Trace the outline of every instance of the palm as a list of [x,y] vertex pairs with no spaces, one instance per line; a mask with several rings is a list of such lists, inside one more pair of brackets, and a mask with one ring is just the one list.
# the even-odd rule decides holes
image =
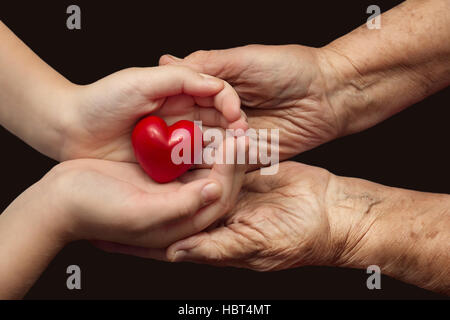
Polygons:
[[[70,190],[77,190],[67,195],[68,200],[76,210],[77,221],[81,221],[77,235],[82,238],[93,239],[99,235],[102,240],[119,241],[128,241],[133,233],[133,244],[149,244],[163,247],[182,237],[175,229],[172,234],[168,234],[163,227],[165,223],[172,223],[178,219],[179,215],[170,220],[170,215],[161,206],[169,200],[177,196],[186,184],[178,180],[167,184],[159,184],[151,180],[140,168],[137,164],[115,162],[99,160],[77,160],[64,163],[63,167],[70,173]],[[212,170],[196,170],[196,179],[208,178]],[[94,230],[104,230],[100,234]],[[107,199],[107,201],[99,201],[99,199]]]
[[262,271],[286,269],[292,267],[326,262],[328,243],[329,226],[325,204],[325,195],[330,174],[325,170],[291,162],[281,163],[279,175],[273,176],[262,176],[257,172],[247,174],[245,185],[238,203],[234,209],[222,222],[221,226],[178,243],[169,248],[169,254],[181,248],[191,250],[188,260],[219,265],[228,265],[247,268]]
[[[179,120],[203,120],[202,116],[199,112],[200,108],[192,97],[185,95],[180,95],[152,101],[111,101],[109,104],[99,101],[86,108],[87,112],[84,118],[84,126],[78,128],[76,149],[71,154],[71,158],[85,157],[87,156],[76,156],[76,154],[84,155],[88,154],[90,158],[107,159],[107,160],[129,162],[136,162],[131,142],[131,135],[135,125],[140,118],[147,114],[149,110],[158,110],[152,113],[152,114],[163,118],[169,126]],[[135,110],[143,110],[138,112]]]

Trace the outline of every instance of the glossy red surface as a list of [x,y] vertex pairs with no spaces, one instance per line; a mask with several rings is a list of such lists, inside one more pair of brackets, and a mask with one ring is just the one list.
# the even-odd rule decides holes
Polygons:
[[[132,134],[132,142],[136,158],[139,163],[146,173],[154,180],[160,183],[165,183],[173,181],[191,168],[194,162],[194,156],[201,154],[203,142],[201,129],[191,121],[182,120],[168,127],[164,120],[155,116],[150,116],[140,121],[136,126]],[[179,157],[173,157],[172,152],[174,148]],[[190,160],[177,164],[181,159]],[[187,151],[189,154],[182,154]],[[197,138],[197,144],[194,143]]]

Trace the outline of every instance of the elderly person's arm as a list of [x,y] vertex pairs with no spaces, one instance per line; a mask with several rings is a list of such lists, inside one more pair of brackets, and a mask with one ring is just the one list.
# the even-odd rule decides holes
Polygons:
[[365,25],[326,46],[322,49],[329,57],[330,68],[336,70],[338,82],[329,82],[329,99],[335,102],[337,115],[341,119],[346,119],[342,123],[345,134],[361,131],[385,119],[409,106],[450,85],[450,0],[409,0],[381,16],[381,29],[368,29]]

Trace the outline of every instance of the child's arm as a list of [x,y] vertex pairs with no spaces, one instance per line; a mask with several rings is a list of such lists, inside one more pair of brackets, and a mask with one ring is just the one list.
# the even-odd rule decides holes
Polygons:
[[58,149],[54,146],[61,146],[63,142],[63,134],[67,119],[64,117],[68,102],[67,95],[73,87],[71,83],[49,66],[36,55],[1,22],[0,24],[0,124],[38,150],[54,158],[58,158]]
[[52,203],[57,197],[57,193],[49,194],[49,186],[39,182],[28,189],[9,206],[0,216],[0,299],[21,299],[65,243],[65,239],[59,231],[58,225],[51,214],[57,213]]

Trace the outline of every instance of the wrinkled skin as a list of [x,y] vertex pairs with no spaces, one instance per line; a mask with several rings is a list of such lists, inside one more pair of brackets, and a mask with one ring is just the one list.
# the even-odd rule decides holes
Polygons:
[[[341,125],[335,111],[328,98],[326,92],[327,84],[324,79],[328,79],[333,71],[321,50],[297,45],[281,46],[272,46],[253,45],[231,49],[216,51],[197,51],[182,60],[168,55],[161,57],[160,65],[183,65],[197,71],[218,77],[225,80],[232,85],[240,97],[246,113],[248,117],[249,127],[256,129],[280,129],[280,160],[284,160],[336,138],[341,135]],[[327,78],[323,75],[327,71]]]
[[328,184],[331,174],[325,170],[291,162],[285,162],[280,167],[280,172],[273,176],[261,176],[259,172],[248,173],[237,206],[229,214],[218,226],[205,232],[174,244],[168,250],[168,256],[170,260],[181,261],[190,261],[223,266],[233,266],[262,271],[280,270],[303,265],[322,265],[330,263],[333,258],[330,228],[327,212],[326,194]]

